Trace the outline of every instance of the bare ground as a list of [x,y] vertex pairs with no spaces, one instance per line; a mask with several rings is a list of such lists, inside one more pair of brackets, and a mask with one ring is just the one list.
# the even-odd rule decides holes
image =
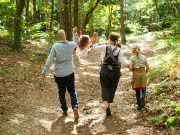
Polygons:
[[[166,130],[159,130],[153,127],[149,122],[146,117],[148,109],[144,113],[136,111],[135,102],[135,93],[132,91],[130,86],[131,74],[128,69],[122,68],[122,75],[112,108],[112,117],[105,118],[105,113],[101,108],[101,93],[99,80],[100,60],[100,52],[93,52],[88,58],[82,59],[80,63],[75,58],[76,72],[76,85],[78,96],[79,104],[80,118],[78,123],[74,123],[72,111],[69,104],[69,117],[64,117],[62,116],[58,98],[56,85],[53,79],[53,72],[50,71],[45,81],[42,81],[39,77],[41,67],[44,62],[44,58],[40,59],[41,63],[37,63],[33,62],[30,66],[32,68],[28,68],[29,64],[32,60],[26,63],[26,60],[32,58],[32,56],[28,56],[24,54],[17,56],[16,54],[6,57],[5,56],[0,58],[1,70],[6,68],[10,71],[9,75],[0,76],[0,134],[3,135],[68,135],[72,134],[85,135],[154,135],[167,135]],[[150,39],[137,44],[143,48],[143,52],[149,57],[153,57],[155,53],[152,48],[154,41]],[[129,50],[125,47],[127,57],[129,57]],[[68,94],[67,96],[69,102]]]

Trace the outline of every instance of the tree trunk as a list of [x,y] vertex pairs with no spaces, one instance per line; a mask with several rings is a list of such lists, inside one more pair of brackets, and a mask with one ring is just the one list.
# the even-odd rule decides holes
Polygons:
[[26,24],[28,27],[29,23],[29,0],[27,0],[26,3]]
[[[69,25],[71,31],[72,29],[72,1],[70,0],[69,1],[68,5],[69,9],[68,7],[69,11]],[[71,33],[71,35],[72,35],[72,34]]]
[[98,5],[98,4],[100,1],[101,0],[97,0],[95,4],[87,13],[85,17],[84,23],[83,24],[83,28],[86,28],[87,23],[88,24],[91,17],[94,11]]
[[79,7],[78,0],[74,0],[74,26],[76,26],[79,30],[79,14],[78,16],[79,12]]
[[70,0],[60,0],[60,28],[65,30],[67,36],[67,40],[71,40],[72,34],[71,26],[70,21],[71,23],[70,18],[71,20],[69,11],[70,9],[68,8],[70,8],[69,4]]
[[51,15],[49,27],[50,32],[52,32],[53,28],[52,30],[53,20],[54,7],[54,0],[51,0],[51,5],[52,3],[51,8]]
[[109,7],[108,5],[109,11],[108,20],[108,24],[106,32],[106,37],[108,37],[111,29],[112,17],[113,6],[111,4]]
[[158,5],[158,1],[157,0],[153,0],[158,14],[159,18],[160,21],[161,17],[160,11]]
[[33,0],[33,20],[35,23],[36,19],[37,10],[36,5],[36,0]]
[[121,43],[124,44],[126,43],[125,30],[125,18],[124,13],[125,15],[124,10],[124,0],[120,0],[120,17],[121,15],[120,19],[121,29],[120,28],[121,39]]
[[22,16],[23,10],[25,6],[25,0],[16,0],[16,13],[14,21],[14,44],[13,49],[19,51],[23,50],[22,49],[21,40],[21,26]]

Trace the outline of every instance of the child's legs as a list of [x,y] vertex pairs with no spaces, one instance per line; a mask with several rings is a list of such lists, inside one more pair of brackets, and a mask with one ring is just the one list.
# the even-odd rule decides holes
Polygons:
[[140,95],[140,93],[141,95],[140,90],[136,90],[136,96],[138,107],[141,107],[141,100]]
[[146,90],[142,90],[142,94],[141,103],[142,106],[140,107],[144,108],[145,106],[145,102]]
[[146,89],[142,90],[142,96],[145,97],[146,95]]

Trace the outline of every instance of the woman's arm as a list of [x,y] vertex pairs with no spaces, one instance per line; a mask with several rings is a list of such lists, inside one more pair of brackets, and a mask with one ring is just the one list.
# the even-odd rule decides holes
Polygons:
[[129,63],[123,54],[122,50],[120,50],[118,58],[118,61],[123,65],[127,67],[129,67],[130,64]]

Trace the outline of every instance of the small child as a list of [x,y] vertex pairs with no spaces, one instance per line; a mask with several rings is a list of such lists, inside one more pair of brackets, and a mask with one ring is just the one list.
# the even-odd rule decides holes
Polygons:
[[87,57],[89,49],[90,49],[90,44],[89,46],[90,42],[90,37],[87,35],[82,35],[79,40],[79,44],[76,50],[76,54],[79,58],[83,57]]
[[133,72],[132,82],[132,86],[133,90],[137,91],[136,92],[137,106],[138,104],[137,110],[141,110],[145,107],[145,103],[144,99],[146,94],[147,78],[147,74],[149,71],[149,67],[146,57],[144,55],[140,54],[140,47],[138,46],[133,46],[132,49],[132,56],[130,57],[131,65],[130,63],[130,68]]

